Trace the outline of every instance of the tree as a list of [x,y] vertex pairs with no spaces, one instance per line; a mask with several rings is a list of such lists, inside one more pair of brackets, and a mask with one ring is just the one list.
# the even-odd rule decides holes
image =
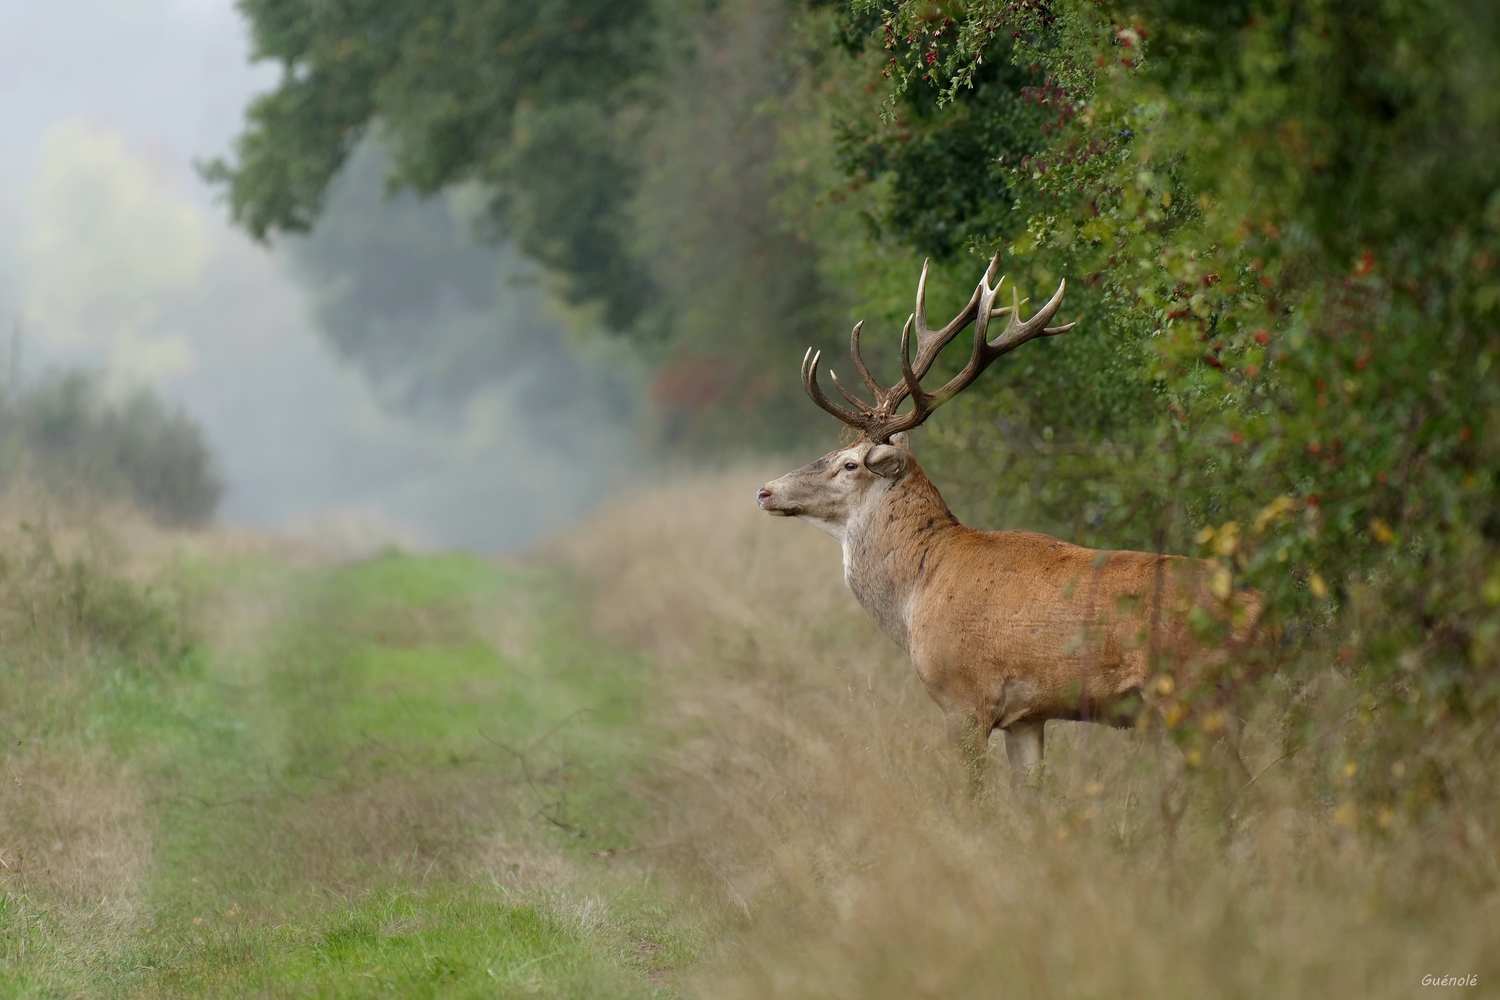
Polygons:
[[251,25],[254,58],[279,61],[284,69],[280,85],[250,105],[247,130],[236,143],[236,162],[215,161],[203,171],[210,180],[226,185],[232,217],[260,240],[275,232],[307,232],[320,215],[330,184],[360,142],[373,132],[392,155],[388,184],[428,195],[462,182],[477,182],[487,189],[489,221],[536,260],[570,279],[570,295],[602,304],[608,324],[623,331],[636,321],[656,293],[648,276],[628,252],[627,204],[636,185],[637,167],[621,149],[640,120],[647,82],[664,50],[657,17],[647,0],[436,0],[359,0],[331,4],[302,0],[242,0],[239,7]]
[[[429,4],[405,0],[336,5],[245,0],[258,57],[281,61],[282,85],[253,104],[233,162],[209,164],[204,173],[225,186],[234,218],[257,237],[311,231],[318,270],[351,273],[378,255],[340,220],[334,236],[323,232],[338,178],[350,172],[356,148],[379,145],[389,152],[388,187],[426,196],[457,188],[480,192],[487,207],[481,235],[512,245],[540,268],[539,282],[572,306],[597,306],[603,326],[621,335],[657,372],[649,391],[658,437],[680,448],[750,440],[781,444],[802,438],[818,421],[796,401],[797,383],[776,377],[838,309],[839,295],[822,280],[813,246],[780,213],[781,102],[809,52],[791,28],[792,7],[783,0],[740,0],[714,4],[555,2],[534,6],[499,0]],[[391,369],[394,359],[418,357],[424,348],[350,323],[373,304],[420,291],[409,276],[323,309],[325,335],[369,374]],[[447,371],[461,384],[483,383],[505,364],[496,340],[453,345],[464,360]],[[413,231],[379,238],[382,255],[434,263],[446,253]],[[463,270],[448,284],[465,285]]]

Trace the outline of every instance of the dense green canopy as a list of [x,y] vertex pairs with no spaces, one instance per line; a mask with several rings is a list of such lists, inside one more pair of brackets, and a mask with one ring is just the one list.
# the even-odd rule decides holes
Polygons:
[[[995,437],[981,425],[1021,406],[1084,446],[1072,456],[1045,455],[1019,463],[1046,477],[1044,506],[1093,512],[1100,544],[1149,543],[1203,551],[1273,594],[1283,615],[1342,616],[1343,658],[1360,654],[1372,688],[1420,708],[1422,721],[1493,710],[1500,577],[1492,557],[1500,529],[1495,497],[1497,253],[1500,249],[1499,17],[1473,4],[1282,3],[1232,5],[1173,3],[1114,12],[1106,6],[968,4],[952,18],[909,6],[885,19],[894,75],[905,88],[935,88],[957,115],[1006,114],[968,82],[1006,37],[1039,79],[1028,93],[1052,114],[1046,140],[1014,170],[1020,209],[975,244],[1001,244],[1026,271],[1082,277],[1099,292],[1092,347],[1019,384],[1020,404],[994,396],[968,401],[967,444]],[[1117,373],[1148,391],[1142,408],[1060,407],[1050,400],[1097,391]]]

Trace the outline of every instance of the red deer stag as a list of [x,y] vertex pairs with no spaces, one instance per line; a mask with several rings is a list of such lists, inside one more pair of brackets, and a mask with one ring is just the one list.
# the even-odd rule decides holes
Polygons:
[[[1011,306],[996,307],[998,254],[962,312],[939,330],[928,327],[925,305],[926,264],[917,287],[915,309],[901,336],[902,379],[881,389],[860,356],[861,323],[850,334],[854,368],[873,397],[873,405],[847,390],[830,371],[835,386],[854,409],[832,402],[819,387],[815,371],[820,355],[809,351],[802,364],[802,382],[813,402],[860,433],[854,442],[760,488],[756,502],[768,513],[807,520],[842,543],[845,582],[874,622],[911,656],[917,675],[944,715],[951,741],[964,753],[976,782],[993,729],[1004,729],[1013,782],[1030,781],[1042,759],[1045,722],[1052,718],[1132,726],[1150,699],[1147,688],[1153,670],[1165,669],[1192,684],[1250,641],[1262,608],[1259,594],[1246,590],[1220,600],[1206,587],[1209,565],[1198,560],[1128,551],[1092,551],[1030,530],[980,531],[959,524],[906,445],[906,434],[970,384],[994,361],[1032,339],[1064,333],[1075,325],[1048,326],[1062,303],[1066,282],[1032,318],[1023,322],[1013,290]],[[973,352],[961,373],[932,393],[919,385],[942,348],[973,322]],[[1189,612],[1199,607],[1228,630],[1225,643],[1205,643],[1189,625]],[[988,340],[990,319],[1009,314],[1000,336]],[[908,344],[914,327],[917,342],[914,362]]]

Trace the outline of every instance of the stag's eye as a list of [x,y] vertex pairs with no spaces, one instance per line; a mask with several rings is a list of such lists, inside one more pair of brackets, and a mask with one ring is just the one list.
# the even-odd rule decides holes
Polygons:
[[844,466],[845,470],[852,472],[858,470],[858,463],[852,461],[848,461]]

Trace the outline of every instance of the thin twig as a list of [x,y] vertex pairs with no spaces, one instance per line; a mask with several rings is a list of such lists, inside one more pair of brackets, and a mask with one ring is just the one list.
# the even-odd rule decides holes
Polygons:
[[[548,813],[549,804],[538,788],[527,759],[528,754],[546,741],[568,723],[583,713],[593,711],[588,708],[580,708],[564,718],[546,732],[519,751],[502,742],[489,737],[476,727],[476,732],[487,742],[516,758],[520,765],[528,785],[539,802],[538,814],[549,822],[563,830],[572,831],[575,827]],[[558,810],[559,803],[551,805],[554,812]],[[562,766],[566,769],[566,759]]]

